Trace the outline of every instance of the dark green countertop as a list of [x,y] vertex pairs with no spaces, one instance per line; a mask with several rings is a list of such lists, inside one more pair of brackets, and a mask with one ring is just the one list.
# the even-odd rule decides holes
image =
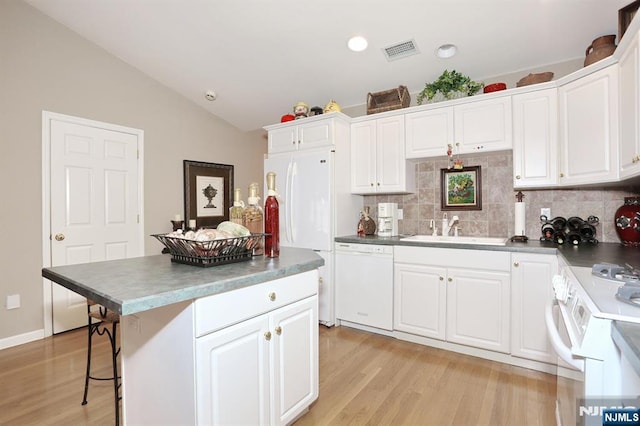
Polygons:
[[91,299],[122,315],[128,315],[171,304],[221,293],[312,270],[324,265],[324,259],[311,250],[282,247],[280,253],[280,257],[272,259],[262,256],[254,256],[251,260],[205,268],[181,264],[172,262],[169,255],[146,256],[119,260],[44,268],[41,275],[81,295]]
[[618,243],[583,244],[578,246],[561,245],[559,246],[553,243],[530,239],[527,243],[507,242],[505,246],[473,244],[443,243],[430,243],[414,241],[402,241],[403,236],[391,237],[365,236],[352,235],[334,238],[336,243],[356,243],[367,244],[415,246],[447,248],[477,249],[481,250],[494,251],[524,252],[546,254],[560,254],[570,266],[589,267],[596,263],[613,263],[623,265],[627,263],[640,268],[640,248],[626,247]]

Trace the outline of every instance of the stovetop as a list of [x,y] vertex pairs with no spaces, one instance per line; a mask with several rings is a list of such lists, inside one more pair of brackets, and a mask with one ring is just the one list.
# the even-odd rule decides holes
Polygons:
[[610,264],[597,264],[592,267],[592,274],[597,277],[616,282],[620,284],[615,295],[618,300],[635,306],[640,308],[640,277],[638,274],[638,270],[629,265],[622,266]]
[[597,277],[617,281],[624,284],[627,283],[638,284],[640,281],[639,271],[630,265],[621,266],[614,264],[595,264],[592,268],[592,274]]
[[[584,291],[584,297],[588,298],[587,306],[593,316],[607,319],[640,323],[640,284],[638,280],[628,277],[626,272],[630,272],[634,268],[627,268],[612,264],[596,264],[592,268],[584,267],[570,267],[571,272],[576,276],[579,285]],[[618,296],[619,289],[624,286],[626,288],[633,288],[628,296],[622,293]],[[639,293],[637,298],[635,294],[636,289]]]

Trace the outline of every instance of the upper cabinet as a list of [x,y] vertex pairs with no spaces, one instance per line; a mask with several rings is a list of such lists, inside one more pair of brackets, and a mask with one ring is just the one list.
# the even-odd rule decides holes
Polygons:
[[331,146],[335,144],[335,138],[339,136],[341,132],[348,136],[349,119],[347,116],[339,113],[333,113],[325,115],[305,118],[281,124],[265,127],[268,132],[268,154]]
[[560,146],[559,185],[590,184],[618,181],[618,65],[614,64],[559,87]]
[[485,151],[494,151],[512,148],[511,96],[505,96],[479,101],[475,100],[456,105],[429,109],[413,113],[406,114],[406,158],[420,158],[446,155],[447,145],[451,144],[456,153],[469,153]]
[[[637,33],[633,38],[629,47],[625,50],[618,63],[619,79],[620,88],[619,93],[620,99],[619,124],[619,145],[620,177],[624,179],[640,175],[640,65],[639,61],[640,43],[640,37]],[[632,34],[626,34],[628,38]]]
[[412,192],[415,188],[415,174],[413,170],[407,170],[404,144],[405,138],[404,115],[395,115],[389,117],[377,119],[370,119],[356,122],[351,125],[351,183],[352,193],[359,194],[392,193],[403,193]]
[[482,151],[494,151],[512,148],[512,127],[511,96],[505,96],[482,101],[470,102],[454,106],[455,140],[456,146],[459,153],[472,153]]
[[446,154],[448,144],[454,145],[454,116],[453,107],[446,107],[432,109],[406,114],[405,118],[406,134],[406,158],[419,158],[441,156]]
[[513,110],[513,158],[514,188],[526,188],[552,186],[557,183],[557,172],[558,152],[557,139],[558,130],[557,107],[557,87],[543,90],[516,95],[512,98]]

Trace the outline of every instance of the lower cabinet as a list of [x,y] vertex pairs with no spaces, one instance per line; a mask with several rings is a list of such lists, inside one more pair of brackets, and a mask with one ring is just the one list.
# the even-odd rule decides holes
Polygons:
[[395,250],[394,261],[394,329],[417,335],[500,352],[508,353],[510,349],[509,333],[510,305],[510,275],[509,270],[510,254],[506,252],[397,246]]
[[197,394],[197,424],[288,424],[317,398],[318,390],[318,370],[316,354],[318,349],[317,324],[317,295],[248,320],[197,339],[196,346],[196,363],[198,367]]
[[550,284],[553,276],[558,270],[558,261],[556,255],[550,255],[527,253],[512,253],[512,279],[511,288],[512,302],[511,333],[512,348],[511,352],[513,356],[550,363],[555,363],[557,359],[548,341],[546,329],[544,325],[544,311],[546,302],[553,297],[553,292]]
[[181,302],[123,317],[122,335],[123,415],[125,424],[169,424],[192,425],[226,424],[277,425],[290,424],[318,398],[319,376],[318,349],[318,270],[313,270],[198,299]]

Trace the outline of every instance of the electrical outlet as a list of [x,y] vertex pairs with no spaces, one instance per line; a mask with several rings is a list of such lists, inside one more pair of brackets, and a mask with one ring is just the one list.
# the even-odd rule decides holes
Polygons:
[[20,296],[19,294],[15,294],[13,295],[8,295],[6,298],[6,303],[5,305],[7,310],[15,309],[20,308],[21,305]]
[[550,208],[541,208],[541,216],[545,216],[549,219],[551,219],[551,212]]

